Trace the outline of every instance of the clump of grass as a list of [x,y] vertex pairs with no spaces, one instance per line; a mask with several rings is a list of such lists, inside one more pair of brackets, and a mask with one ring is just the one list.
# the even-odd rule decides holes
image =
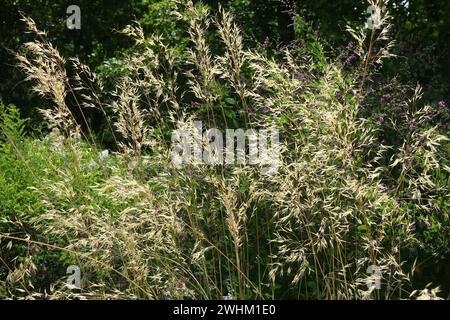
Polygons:
[[[384,11],[380,30],[373,30],[368,40],[366,30],[350,31],[357,39],[361,60],[360,73],[346,73],[339,64],[323,56],[320,70],[310,67],[313,52],[299,57],[295,50],[285,48],[281,62],[244,46],[240,30],[230,14],[221,9],[217,17],[212,17],[206,7],[187,1],[179,5],[178,15],[191,39],[190,47],[180,55],[158,35],[146,36],[139,25],[130,25],[122,31],[135,40],[135,51],[127,58],[127,68],[109,102],[103,102],[98,90],[102,82],[86,67],[76,60],[75,77],[68,79],[63,60],[30,18],[23,17],[30,31],[37,35],[36,41],[24,45],[24,52],[17,54],[19,64],[35,85],[36,92],[53,100],[53,108],[42,112],[54,132],[43,138],[3,139],[1,157],[17,155],[17,170],[27,170],[35,177],[32,184],[28,182],[30,207],[16,209],[15,216],[7,216],[1,222],[1,252],[24,246],[29,248],[1,258],[2,296],[20,298],[57,298],[202,299],[221,298],[385,299],[409,297],[412,290],[411,279],[416,263],[404,255],[417,235],[412,228],[418,212],[426,214],[436,210],[444,214],[442,232],[448,229],[448,204],[438,200],[444,187],[434,182],[442,170],[437,148],[445,138],[429,125],[431,108],[419,106],[420,90],[404,104],[406,128],[396,123],[400,148],[378,143],[378,126],[361,116],[359,100],[376,64],[390,56],[391,43],[374,53],[374,44],[387,39],[389,29],[388,14]],[[171,160],[170,132],[175,129],[192,127],[192,120],[204,120],[208,125],[223,129],[233,125],[260,129],[275,128],[280,132],[282,154],[278,173],[272,176],[261,175],[257,167],[232,165],[222,167],[190,164],[183,168],[176,167]],[[77,98],[76,108],[97,108],[105,115],[116,138],[117,152],[99,153],[92,134],[85,135],[64,99],[70,94]],[[42,283],[36,280],[46,266],[41,257],[49,251],[55,253],[61,263],[54,272],[60,276]],[[80,265],[83,277],[81,289],[69,288],[64,281],[65,265]],[[221,55],[213,55],[206,36],[212,20],[224,49]],[[34,169],[28,166],[34,155],[30,146],[52,155],[51,161]],[[377,266],[381,272],[381,290],[368,286],[368,266]],[[421,291],[420,296],[435,297],[438,291]],[[3,115],[3,123],[16,123]]]

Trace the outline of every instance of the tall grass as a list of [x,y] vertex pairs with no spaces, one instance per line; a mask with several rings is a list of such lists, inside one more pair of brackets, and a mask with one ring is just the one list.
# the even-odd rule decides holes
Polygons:
[[[18,180],[28,192],[21,199],[3,186],[0,195],[14,201],[1,210],[1,296],[9,298],[32,298],[226,299],[383,299],[417,297],[437,298],[438,289],[415,290],[411,281],[417,261],[405,254],[418,236],[413,228],[419,215],[440,214],[440,233],[448,232],[448,201],[441,201],[448,191],[438,178],[450,172],[439,157],[439,144],[446,139],[430,123],[432,108],[420,105],[421,89],[403,103],[403,119],[393,124],[399,147],[379,143],[377,123],[360,115],[360,100],[366,96],[365,88],[382,61],[390,56],[388,12],[382,10],[381,30],[348,29],[357,40],[360,65],[352,72],[347,72],[338,62],[314,52],[285,48],[280,59],[270,58],[257,49],[245,49],[240,29],[230,14],[221,9],[214,17],[205,6],[187,1],[180,4],[176,14],[191,40],[187,49],[181,53],[165,44],[165,40],[157,35],[146,35],[137,23],[122,30],[136,41],[133,53],[127,57],[126,70],[112,93],[112,101],[103,101],[98,89],[103,85],[92,71],[75,59],[76,74],[69,78],[64,67],[66,62],[29,17],[24,17],[28,30],[37,37],[15,56],[36,92],[53,100],[53,108],[41,110],[53,132],[43,138],[26,137],[13,128],[19,117],[3,112],[1,165],[8,167],[0,176],[6,185],[17,172],[28,172]],[[170,133],[177,128],[192,127],[192,120],[202,120],[211,127],[278,128],[282,146],[282,161],[277,174],[270,176],[261,175],[257,167],[240,165],[212,166],[193,164],[181,169],[175,168],[171,160]],[[84,115],[85,108],[97,108],[104,114],[116,140],[116,150],[110,154],[102,151],[91,130],[80,129],[88,122]],[[73,289],[65,283],[65,268],[71,264],[80,265],[83,277],[81,289]],[[374,265],[381,269],[381,289],[367,285],[367,268]],[[208,40],[213,33],[222,45],[222,55],[213,55]],[[67,106],[68,95],[75,96],[76,106]],[[319,69],[314,66],[316,60],[326,61]],[[81,111],[81,117],[74,116],[73,107]]]

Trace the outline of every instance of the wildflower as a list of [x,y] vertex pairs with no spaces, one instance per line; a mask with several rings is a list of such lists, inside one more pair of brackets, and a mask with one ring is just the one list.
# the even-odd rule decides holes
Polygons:
[[447,106],[446,105],[445,101],[439,101],[438,104],[439,109],[443,109]]
[[387,93],[388,94],[384,94],[381,99],[381,102],[385,102],[385,101],[387,102],[391,100],[392,99],[392,95]]
[[352,62],[357,59],[357,58],[356,54],[352,53],[348,58],[347,57],[346,64],[348,64]]
[[264,41],[263,46],[265,48],[266,48],[270,45],[269,44],[270,39],[267,35]]
[[350,41],[347,46],[346,48],[350,50],[351,49],[355,46],[354,45],[352,41]]

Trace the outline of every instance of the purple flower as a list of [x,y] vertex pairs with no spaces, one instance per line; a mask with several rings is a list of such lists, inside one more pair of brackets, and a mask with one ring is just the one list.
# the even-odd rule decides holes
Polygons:
[[446,105],[445,101],[439,101],[438,104],[439,109],[443,109],[447,106]]
[[382,97],[381,101],[390,101],[392,99],[392,95],[390,94],[384,94]]
[[270,39],[267,35],[263,43],[263,47],[266,48],[270,45],[269,44]]
[[356,54],[353,53],[347,58],[346,63],[347,64],[348,64],[357,59],[357,58]]
[[354,45],[352,41],[350,41],[347,46],[346,48],[348,49],[352,49]]

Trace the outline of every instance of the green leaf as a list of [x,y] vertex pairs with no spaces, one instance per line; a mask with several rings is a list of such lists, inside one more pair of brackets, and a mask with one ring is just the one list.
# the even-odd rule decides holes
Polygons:
[[232,105],[236,105],[236,100],[232,98],[226,98],[225,101],[227,104]]

